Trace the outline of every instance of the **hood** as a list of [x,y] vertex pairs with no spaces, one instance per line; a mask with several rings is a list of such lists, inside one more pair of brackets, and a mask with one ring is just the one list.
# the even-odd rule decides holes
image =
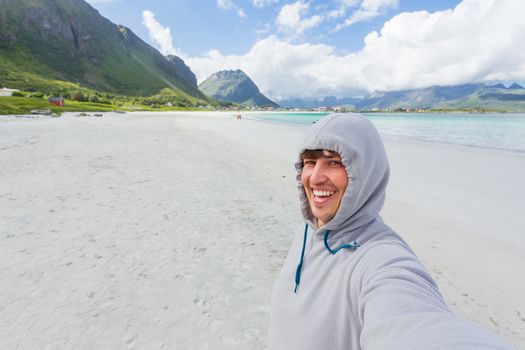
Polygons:
[[340,155],[348,176],[348,184],[342,198],[338,211],[331,221],[318,230],[317,223],[311,212],[307,197],[301,182],[302,162],[298,159],[296,166],[302,213],[307,223],[318,231],[330,230],[335,235],[343,231],[346,239],[356,239],[362,231],[378,218],[384,203],[386,189],[389,177],[389,166],[383,143],[379,134],[373,124],[366,118],[358,114],[331,114],[316,122],[309,130],[299,152],[299,157],[306,150],[324,149],[336,152]]

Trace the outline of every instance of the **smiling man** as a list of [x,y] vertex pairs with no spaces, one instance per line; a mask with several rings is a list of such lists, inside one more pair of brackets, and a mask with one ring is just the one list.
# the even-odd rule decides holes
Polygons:
[[379,215],[384,203],[389,174],[389,165],[382,141],[374,126],[364,117],[354,114],[333,114],[322,119],[311,127],[300,151],[296,166],[302,212],[305,222],[298,230],[273,290],[268,348],[277,350],[374,349],[380,350],[435,349],[511,349],[503,341],[487,330],[454,314],[445,303],[435,283],[423,265],[402,238],[383,222]]
[[320,227],[334,217],[340,204],[342,196],[345,191],[348,181],[347,174],[340,156],[334,152],[327,150],[307,150],[301,156],[302,164],[301,181],[314,217],[316,217]]

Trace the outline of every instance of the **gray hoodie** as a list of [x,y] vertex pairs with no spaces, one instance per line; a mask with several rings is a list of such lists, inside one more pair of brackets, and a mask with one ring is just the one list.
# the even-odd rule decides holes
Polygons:
[[402,238],[384,223],[378,214],[383,207],[389,175],[389,165],[382,141],[374,126],[364,117],[354,114],[333,114],[322,119],[311,127],[300,151],[311,149],[325,149],[337,152],[341,157],[348,176],[348,183],[336,215],[322,228],[318,229],[300,180],[302,165],[300,159],[296,165],[302,211],[306,223],[299,227],[273,290],[268,344],[270,349],[278,350],[367,349],[395,350],[422,349],[511,349],[504,342],[487,330],[454,314],[445,303],[435,283],[425,268]]

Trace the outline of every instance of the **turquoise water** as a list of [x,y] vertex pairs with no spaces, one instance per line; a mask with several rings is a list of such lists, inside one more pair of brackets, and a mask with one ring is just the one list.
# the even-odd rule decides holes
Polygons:
[[[506,150],[525,153],[525,114],[476,114],[454,113],[370,113],[364,115],[375,124],[381,134],[391,138],[415,140]],[[277,123],[290,124],[307,127],[328,113],[258,113],[249,115],[254,119]]]
[[249,118],[265,121],[278,123],[298,125],[301,126],[310,126],[310,125],[329,113],[300,113],[296,112],[290,113],[278,113],[272,112],[270,113],[261,113],[249,114]]

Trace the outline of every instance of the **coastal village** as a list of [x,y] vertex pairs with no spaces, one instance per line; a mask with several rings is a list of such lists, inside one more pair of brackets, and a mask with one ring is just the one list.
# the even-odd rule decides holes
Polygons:
[[[367,107],[361,108],[354,105],[319,105],[301,108],[290,106],[286,107],[272,106],[245,105],[225,100],[225,102],[230,102],[229,106],[220,106],[208,104],[200,104],[194,107],[195,110],[214,111],[248,111],[271,112],[310,112],[327,113],[331,112],[338,113],[352,112],[373,113],[414,113],[447,112],[483,113],[492,112],[519,112],[523,107],[525,111],[525,89],[520,87],[519,96],[523,96],[523,104],[514,104],[513,108],[499,107],[482,107],[478,106],[464,107],[429,107],[423,108],[419,107]],[[154,106],[142,105],[122,105],[118,106],[109,104],[106,108],[101,108],[101,105],[88,105],[80,109],[78,101],[69,101],[61,96],[50,96],[46,98],[44,94],[40,94],[47,102],[49,107],[63,107],[59,109],[49,109],[40,103],[37,108],[26,108],[27,112],[35,114],[49,114],[78,109],[97,111],[119,110],[123,112],[128,111],[134,111],[146,109],[171,110],[177,110],[181,108],[172,102],[168,101],[161,105]],[[5,97],[24,99],[24,102],[32,102],[28,98],[29,93],[13,88],[4,87],[0,89],[0,98]],[[4,110],[5,114],[10,111]]]

